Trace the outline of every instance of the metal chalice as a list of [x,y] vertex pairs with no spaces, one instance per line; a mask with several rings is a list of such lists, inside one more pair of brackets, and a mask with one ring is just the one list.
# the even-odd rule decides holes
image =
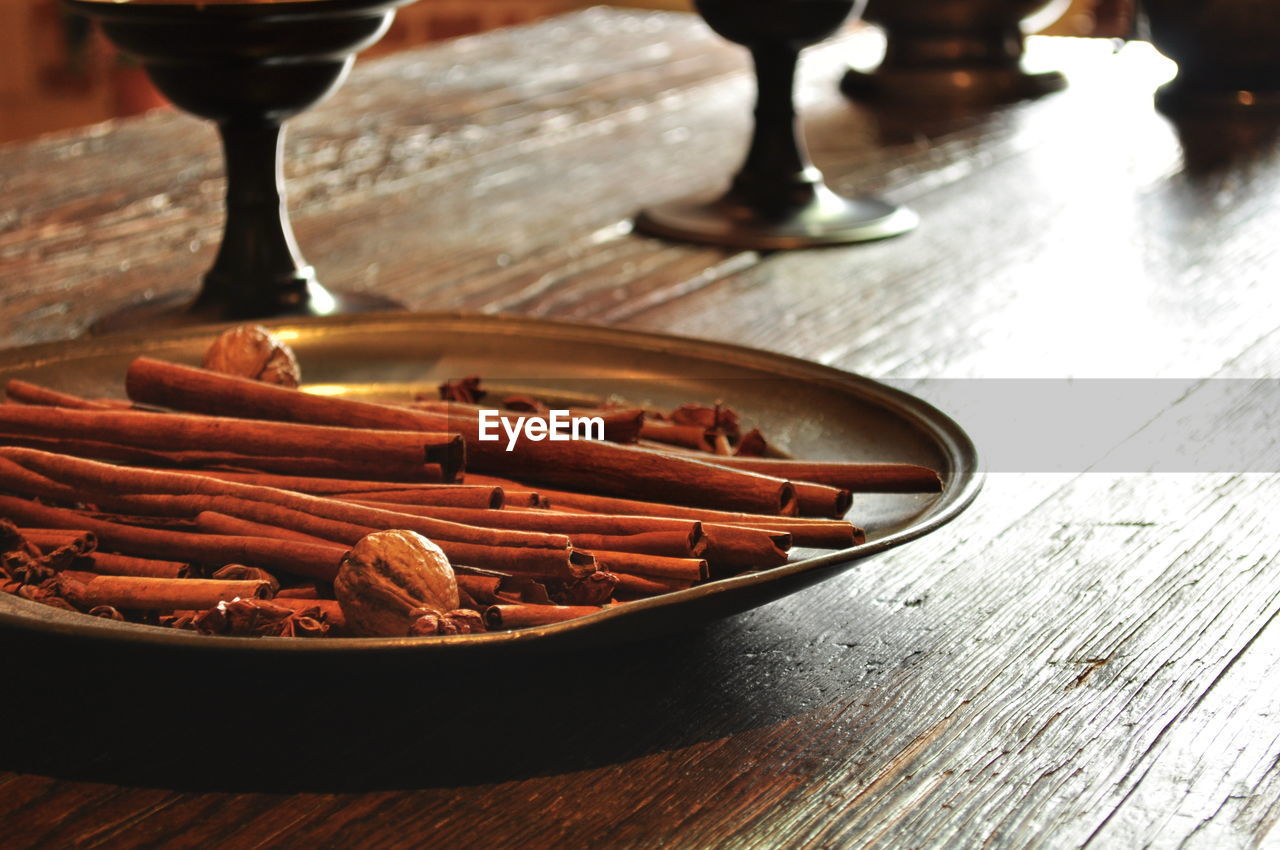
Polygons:
[[1043,26],[1063,14],[1070,0],[869,0],[864,18],[884,28],[887,52],[875,70],[850,69],[842,81],[842,89],[850,98],[891,103],[932,102],[939,103],[994,104],[1038,96],[1062,89],[1067,81],[1058,71],[1031,72],[1023,68],[1024,34],[1030,19]]
[[62,0],[68,9],[98,21],[110,40],[141,63],[157,87],[180,108],[216,123],[224,147],[226,171],[226,216],[221,245],[194,301],[186,295],[140,305],[96,322],[93,331],[269,317],[327,315],[399,306],[377,296],[336,294],[323,287],[297,247],[289,220],[282,169],[283,121],[318,102],[342,83],[358,51],[377,41],[390,25],[396,7],[410,0],[319,0],[167,2],[90,0]]
[[915,228],[918,219],[911,211],[878,199],[848,199],[830,190],[808,156],[801,136],[793,98],[795,73],[801,48],[828,38],[861,3],[854,0],[696,0],[696,7],[708,24],[724,38],[747,47],[753,57],[758,87],[754,129],[747,156],[726,193],[712,199],[695,198],[675,201],[643,210],[635,224],[643,232],[670,239],[762,250],[789,249],[873,240],[899,235]]
[[1272,0],[1143,0],[1141,5],[1154,46],[1178,64],[1178,75],[1157,93],[1157,107],[1169,114],[1211,113],[1269,119],[1280,115],[1280,5]]

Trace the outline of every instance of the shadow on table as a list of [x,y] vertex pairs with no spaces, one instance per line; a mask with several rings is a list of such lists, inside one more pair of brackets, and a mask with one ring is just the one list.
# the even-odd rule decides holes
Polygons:
[[490,783],[591,768],[717,738],[800,714],[824,678],[792,662],[757,663],[760,653],[744,652],[744,645],[768,641],[740,618],[696,632],[628,646],[526,658],[500,666],[422,664],[414,658],[361,659],[359,663],[292,663],[284,670],[278,659],[222,658],[145,655],[23,643],[20,637],[0,635],[9,688],[0,713],[6,731],[0,769],[81,780],[193,790],[258,791],[349,791]]
[[1208,117],[1169,117],[1170,122],[1177,132],[1183,152],[1184,171],[1191,177],[1209,177],[1231,170],[1248,170],[1253,167],[1272,167],[1280,152],[1280,115],[1224,115]]

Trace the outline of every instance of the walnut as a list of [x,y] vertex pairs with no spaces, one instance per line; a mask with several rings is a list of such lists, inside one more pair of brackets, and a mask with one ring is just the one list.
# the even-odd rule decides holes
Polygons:
[[415,623],[425,616],[434,616],[439,620],[459,608],[459,592],[454,571],[438,546],[415,532],[402,530],[390,530],[372,533],[361,539],[344,558],[333,586],[350,632],[357,635],[402,637],[414,633],[423,634],[425,623],[415,628]]
[[221,334],[206,351],[202,365],[207,369],[291,388],[299,387],[300,372],[297,360],[289,346],[260,325],[240,325]]

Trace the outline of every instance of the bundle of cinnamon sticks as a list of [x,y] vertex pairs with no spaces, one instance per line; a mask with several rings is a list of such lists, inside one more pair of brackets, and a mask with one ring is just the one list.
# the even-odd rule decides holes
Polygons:
[[[759,431],[741,431],[736,413],[725,408],[689,406],[669,413],[617,406],[597,410],[607,423],[603,440],[523,441],[512,447],[478,439],[481,382],[475,378],[441,387],[441,399],[382,404],[319,395],[238,375],[139,357],[124,377],[129,402],[83,398],[14,380],[0,415],[0,590],[85,614],[211,634],[296,637],[360,635],[372,598],[346,599],[334,588],[340,572],[353,570],[352,548],[376,532],[395,530],[420,536],[447,560],[459,607],[446,612],[399,587],[375,591],[414,603],[413,635],[519,628],[559,622],[737,574],[784,565],[792,546],[841,549],[863,542],[863,532],[843,518],[855,491],[934,492],[942,488],[936,472],[913,465],[810,462],[760,456],[768,447]],[[502,408],[540,414],[541,399],[503,398]],[[369,582],[343,581],[337,587],[372,594]]]

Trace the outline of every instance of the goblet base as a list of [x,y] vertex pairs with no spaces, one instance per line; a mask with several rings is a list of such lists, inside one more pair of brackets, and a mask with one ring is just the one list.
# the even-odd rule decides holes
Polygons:
[[1231,89],[1220,87],[1196,86],[1180,76],[1158,88],[1155,98],[1156,107],[1166,115],[1180,115],[1211,114],[1268,117],[1280,116],[1280,90],[1270,89]]
[[875,199],[847,199],[819,185],[810,202],[778,214],[768,214],[726,196],[713,200],[683,199],[643,210],[636,219],[636,228],[641,232],[668,239],[756,250],[785,250],[879,240],[903,234],[917,227],[918,217],[908,209]]
[[873,71],[851,68],[842,79],[841,89],[850,99],[888,103],[962,103],[978,106],[1006,103],[1035,98],[1062,90],[1067,84],[1066,78],[1058,71],[1030,72],[1017,65],[1009,67],[980,67],[879,68]]
[[307,303],[299,308],[266,315],[247,315],[227,304],[197,303],[186,293],[172,295],[133,305],[98,319],[90,325],[86,335],[97,336],[124,331],[161,330],[207,324],[280,318],[298,318],[404,309],[403,305],[391,299],[368,293],[332,293],[316,285]]

